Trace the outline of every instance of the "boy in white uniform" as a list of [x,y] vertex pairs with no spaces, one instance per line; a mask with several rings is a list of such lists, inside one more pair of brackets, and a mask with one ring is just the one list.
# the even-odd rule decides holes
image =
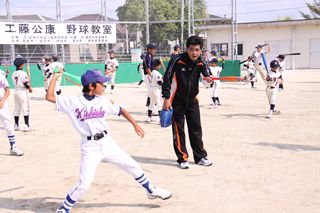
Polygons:
[[281,77],[282,80],[279,86],[279,89],[280,91],[284,89],[283,84],[283,76],[285,69],[285,65],[284,58],[285,60],[285,55],[281,55],[281,54],[277,57],[280,65],[280,69]]
[[155,106],[159,109],[158,110],[159,115],[162,108],[161,85],[162,86],[163,81],[163,77],[158,70],[160,69],[161,65],[161,61],[158,59],[154,59],[153,62],[154,69],[151,73],[151,86],[149,92],[150,101],[150,105],[148,107],[148,115],[147,122],[151,122],[152,120],[152,113]]
[[[53,55],[52,58],[53,63],[50,63],[49,67],[49,71],[47,73],[47,84],[49,85],[52,78],[53,74],[56,70],[64,69],[64,65],[60,62],[58,61],[59,59],[58,55]],[[55,86],[55,90],[57,95],[60,95],[62,93],[61,88],[61,78],[60,78]]]
[[249,56],[246,63],[245,62],[244,66],[247,70],[248,75],[247,79],[249,80],[251,84],[251,88],[255,88],[254,85],[254,83],[257,79],[256,75],[257,71],[255,68],[254,63],[251,56]]
[[[220,87],[220,80],[214,80],[211,86],[210,94],[212,98],[213,102],[213,107],[216,107],[221,105],[220,100],[218,96],[218,92]],[[209,65],[211,75],[212,75],[215,77],[220,78],[220,74],[222,70],[222,67],[217,66],[218,62],[218,59],[216,58],[212,58],[208,65]]]
[[14,127],[13,123],[10,118],[10,113],[8,105],[6,101],[10,94],[10,91],[8,82],[5,76],[6,76],[5,73],[1,73],[0,76],[0,119],[3,124],[3,128],[6,130],[10,145],[10,154],[16,156],[22,156],[24,153],[16,147],[16,140],[14,132]]
[[117,59],[115,57],[114,50],[113,52],[112,50],[108,52],[109,56],[109,59],[106,61],[105,66],[105,75],[111,78],[111,81],[110,79],[109,84],[111,84],[111,93],[114,93],[115,83],[116,72],[119,66]]
[[22,111],[23,117],[24,115],[25,126],[23,131],[29,131],[31,130],[29,122],[29,110],[30,112],[29,103],[29,99],[28,92],[32,93],[32,89],[30,85],[30,81],[28,75],[27,77],[27,73],[23,71],[24,64],[28,62],[25,58],[19,58],[21,57],[14,59],[14,65],[16,66],[17,70],[13,72],[12,77],[12,83],[13,81],[15,87],[14,98],[14,104],[15,108],[14,113],[14,119],[15,121],[14,130],[17,131],[19,130],[19,117]]
[[39,70],[43,72],[44,80],[44,86],[46,93],[49,86],[49,82],[50,83],[48,79],[50,79],[52,74],[53,74],[50,70],[51,59],[48,57],[44,56],[42,59],[43,64],[42,67],[37,63],[37,66]]
[[101,161],[106,161],[116,165],[130,174],[145,188],[149,199],[157,199],[155,198],[167,199],[171,197],[171,193],[163,189],[152,186],[148,179],[145,175],[139,164],[128,154],[111,138],[106,120],[110,115],[121,115],[127,119],[133,126],[137,134],[142,138],[145,135],[143,130],[126,110],[116,104],[111,102],[107,97],[103,95],[105,89],[104,84],[110,80],[110,77],[103,76],[99,70],[88,70],[81,76],[81,80],[83,87],[83,95],[79,96],[55,96],[54,91],[54,86],[58,77],[62,75],[62,72],[54,74],[47,93],[46,99],[51,102],[56,103],[58,111],[64,112],[72,122],[74,127],[81,136],[81,153],[80,180],[69,192],[62,205],[57,211],[57,213],[68,213],[78,199],[80,199],[89,188],[94,178],[96,168]]
[[259,65],[258,70],[262,78],[266,84],[267,85],[266,89],[266,93],[267,95],[270,108],[269,112],[266,117],[271,119],[273,114],[280,114],[280,112],[276,110],[276,101],[279,88],[279,84],[281,83],[281,74],[279,70],[280,65],[278,60],[274,60],[270,62],[270,71],[265,74],[262,69]]

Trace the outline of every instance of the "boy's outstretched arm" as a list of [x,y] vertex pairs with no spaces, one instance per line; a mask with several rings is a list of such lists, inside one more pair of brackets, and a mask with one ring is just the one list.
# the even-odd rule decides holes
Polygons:
[[133,126],[137,134],[142,138],[143,138],[145,133],[144,132],[144,131],[134,119],[129,113],[128,111],[123,108],[121,108],[121,115],[129,121]]

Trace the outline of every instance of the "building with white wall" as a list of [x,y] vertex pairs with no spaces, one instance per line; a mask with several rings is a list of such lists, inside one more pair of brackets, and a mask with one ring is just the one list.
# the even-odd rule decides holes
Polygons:
[[[269,43],[271,44],[271,52],[267,56],[268,61],[275,58],[277,55],[295,52],[300,52],[301,56],[286,56],[286,69],[313,68],[320,68],[320,19],[314,19],[312,20],[303,20],[281,21],[246,23],[239,23],[238,26],[237,38],[238,42],[238,60],[244,60],[254,51],[255,45]],[[196,29],[200,30],[206,41],[207,49],[215,49],[227,58],[230,58],[231,48],[231,25],[210,25],[208,26],[200,26]]]

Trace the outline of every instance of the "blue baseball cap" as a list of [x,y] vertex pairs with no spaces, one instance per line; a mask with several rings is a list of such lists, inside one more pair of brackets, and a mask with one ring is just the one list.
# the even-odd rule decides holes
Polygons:
[[17,68],[21,65],[27,63],[27,60],[25,58],[17,57],[14,61],[14,66],[18,67]]
[[90,69],[92,70],[87,70],[81,77],[81,82],[83,86],[88,86],[89,84],[99,82],[103,83],[107,82],[111,80],[111,77],[107,77],[103,75],[102,74],[99,69]]
[[276,68],[280,67],[280,64],[278,60],[272,60],[270,63],[270,67],[272,68]]

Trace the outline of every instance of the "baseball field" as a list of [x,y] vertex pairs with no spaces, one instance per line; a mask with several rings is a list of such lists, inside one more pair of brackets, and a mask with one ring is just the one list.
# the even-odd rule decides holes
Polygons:
[[[118,143],[140,163],[153,184],[171,190],[174,195],[168,201],[148,200],[144,189],[130,176],[109,163],[101,163],[97,170],[94,182],[86,195],[74,206],[73,213],[125,213],[129,212],[140,213],[172,213],[176,212],[197,213],[319,213],[320,206],[320,70],[297,70],[285,72],[284,90],[278,94],[277,109],[282,112],[271,119],[265,119],[269,107],[262,80],[258,79],[257,88],[253,89],[242,83],[223,83],[220,92],[221,107],[214,109],[208,107],[211,102],[208,89],[201,87],[199,96],[201,108],[201,118],[203,129],[203,138],[209,159],[214,163],[212,167],[203,167],[193,164],[190,151],[190,169],[182,170],[177,167],[176,158],[173,150],[171,128],[160,129],[157,118],[154,123],[146,123],[146,87],[139,88],[134,84],[121,84],[116,87],[116,93],[109,95],[111,99],[119,103],[131,113],[146,131],[145,137],[141,139],[137,136],[130,124],[120,117],[110,117],[108,121],[110,126],[109,133]],[[80,154],[80,138],[65,115],[56,111],[54,105],[44,100],[44,89],[36,88],[31,96],[30,124],[36,130],[29,132],[16,131],[17,144],[26,154],[21,157],[9,156],[9,147],[5,131],[1,130],[0,157],[0,213],[52,213],[60,206],[71,186],[75,184],[79,176]],[[63,87],[63,94],[77,95],[81,93],[81,87]],[[8,101],[12,113],[13,110],[13,90]]]

